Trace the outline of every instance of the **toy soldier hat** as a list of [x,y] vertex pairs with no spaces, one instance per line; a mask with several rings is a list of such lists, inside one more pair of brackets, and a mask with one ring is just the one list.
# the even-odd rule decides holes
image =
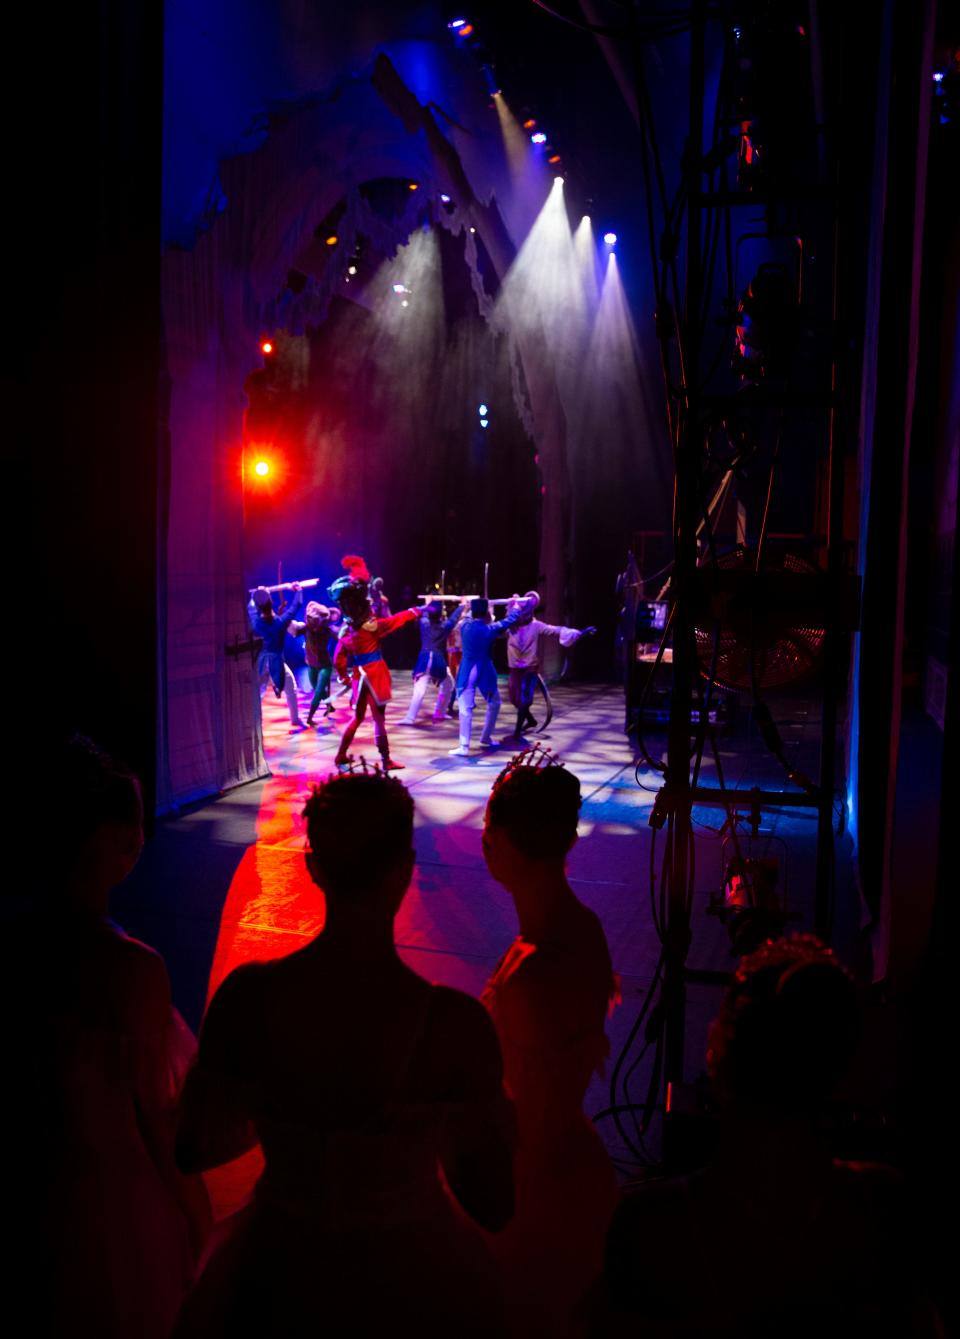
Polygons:
[[259,608],[266,607],[272,603],[270,592],[264,587],[260,585],[253,593],[253,602]]
[[471,599],[470,608],[472,617],[477,618],[483,617],[488,612],[489,608],[488,599],[481,597]]

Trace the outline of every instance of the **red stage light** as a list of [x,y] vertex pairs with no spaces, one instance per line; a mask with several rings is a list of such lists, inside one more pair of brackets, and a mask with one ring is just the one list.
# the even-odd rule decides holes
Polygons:
[[535,128],[537,123],[536,123],[535,119],[529,118],[523,122],[523,128],[529,130]]
[[472,35],[474,31],[474,26],[471,24],[464,24],[457,31],[457,36],[462,37],[466,37]]
[[561,156],[558,154],[554,154],[547,159],[549,164],[558,164],[561,160]]
[[267,356],[273,353],[274,349],[272,342],[268,340],[263,340],[260,347],[262,353]]

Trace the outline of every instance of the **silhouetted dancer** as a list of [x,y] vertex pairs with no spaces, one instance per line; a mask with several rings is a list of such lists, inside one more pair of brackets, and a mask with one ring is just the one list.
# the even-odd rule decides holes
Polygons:
[[573,1311],[601,1268],[604,1233],[619,1198],[613,1166],[597,1132],[581,1110],[590,1076],[601,1068],[609,1050],[604,1028],[607,1012],[616,995],[616,983],[601,921],[573,894],[565,873],[565,859],[576,840],[581,791],[577,778],[542,751],[531,751],[515,758],[496,781],[488,802],[483,833],[483,850],[488,870],[514,899],[520,932],[499,964],[482,997],[496,1025],[504,1059],[506,1087],[516,1106],[519,1136],[515,1159],[516,1209],[514,1219],[492,1245],[502,1269],[511,1333],[517,1336],[546,1335],[559,1339],[580,1333]]
[[605,1279],[611,1312],[595,1334],[637,1333],[688,1337],[877,1336],[893,1339],[943,1334],[923,1291],[919,1248],[920,1227],[896,1172],[877,1165],[832,1160],[819,1120],[825,1102],[851,1064],[860,1028],[855,986],[829,950],[809,935],[769,943],[742,960],[708,1036],[707,1065],[722,1115],[718,1151],[707,1169],[686,1177],[649,1184],[627,1198],[614,1217],[607,1242]]
[[333,777],[315,789],[304,810],[309,844],[307,869],[326,897],[326,922],[317,939],[283,959],[244,965],[229,975],[212,1001],[201,1032],[199,1058],[185,1089],[178,1142],[180,1164],[191,1171],[218,1166],[261,1142],[266,1164],[250,1205],[231,1220],[182,1316],[177,1337],[347,1335],[487,1336],[502,1333],[496,1271],[475,1221],[496,1232],[512,1210],[508,1104],[503,1094],[501,1060],[494,1031],[480,1004],[454,990],[432,986],[402,963],[394,947],[393,924],[414,870],[413,799],[398,780],[355,772]]

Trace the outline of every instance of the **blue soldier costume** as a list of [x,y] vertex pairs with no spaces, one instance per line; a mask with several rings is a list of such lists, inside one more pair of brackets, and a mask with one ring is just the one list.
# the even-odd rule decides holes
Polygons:
[[443,609],[441,600],[433,600],[426,605],[419,619],[421,649],[413,671],[414,688],[408,711],[401,724],[414,724],[422,704],[429,681],[435,683],[439,690],[433,717],[434,723],[444,720],[452,682],[448,669],[447,652],[447,639],[461,617],[462,608],[458,607],[445,621],[441,617]]
[[254,609],[251,615],[253,632],[263,643],[258,662],[259,683],[261,691],[269,680],[278,699],[285,692],[292,726],[301,726],[295,680],[283,657],[284,642],[291,622],[301,600],[300,590],[294,591],[292,600],[279,615],[273,614],[270,593],[261,586],[254,593],[252,602]]
[[460,744],[454,753],[464,757],[469,751],[475,694],[478,689],[488,704],[479,744],[485,747],[496,747],[491,735],[499,712],[500,700],[496,671],[491,654],[493,641],[512,627],[537,606],[540,598],[532,591],[519,606],[499,621],[487,623],[488,605],[487,599],[476,599],[471,602],[471,617],[463,623],[461,631],[463,654],[457,681]]

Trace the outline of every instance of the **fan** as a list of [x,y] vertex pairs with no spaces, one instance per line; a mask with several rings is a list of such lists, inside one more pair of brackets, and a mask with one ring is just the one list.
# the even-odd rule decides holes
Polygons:
[[719,686],[734,691],[781,686],[801,680],[818,666],[824,634],[824,575],[806,560],[793,553],[767,548],[756,572],[756,551],[742,545],[700,567],[702,597],[694,631],[702,673],[707,677],[716,658],[713,679]]

